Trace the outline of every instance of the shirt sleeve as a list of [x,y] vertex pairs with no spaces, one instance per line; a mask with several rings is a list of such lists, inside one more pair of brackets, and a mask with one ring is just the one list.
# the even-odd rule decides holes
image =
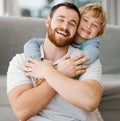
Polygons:
[[97,60],[100,56],[99,45],[100,47],[100,39],[101,38],[97,37],[89,40],[84,41],[81,45],[81,48],[80,48],[83,54],[86,56],[90,57],[90,60],[89,60],[83,63],[86,64],[91,64]]
[[8,92],[12,89],[18,85],[28,83],[32,84],[32,82],[30,78],[26,77],[24,72],[22,68],[23,66],[23,62],[25,62],[25,58],[24,54],[18,54],[14,57],[12,57],[14,58],[10,61],[7,73],[7,92]]
[[103,83],[101,77],[102,79],[102,66],[99,59],[97,60],[93,63],[92,63],[88,69],[87,68],[86,72],[79,77],[79,80],[84,81],[82,80],[90,79],[98,81],[103,87]]

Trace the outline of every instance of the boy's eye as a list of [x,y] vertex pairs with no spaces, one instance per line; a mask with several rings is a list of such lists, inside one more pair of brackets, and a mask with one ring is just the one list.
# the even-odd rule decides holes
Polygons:
[[95,25],[94,23],[93,26],[97,27],[96,23]]
[[94,24],[93,22],[93,26],[98,27],[100,26],[98,24]]
[[86,22],[87,22],[89,21],[85,18],[82,19]]
[[70,22],[69,25],[74,27],[75,26],[77,25],[73,22]]

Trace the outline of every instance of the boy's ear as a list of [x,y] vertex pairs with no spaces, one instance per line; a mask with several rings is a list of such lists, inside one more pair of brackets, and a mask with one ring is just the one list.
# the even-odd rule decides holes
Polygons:
[[49,16],[48,15],[45,21],[46,25],[46,27],[48,27],[51,21],[51,17]]

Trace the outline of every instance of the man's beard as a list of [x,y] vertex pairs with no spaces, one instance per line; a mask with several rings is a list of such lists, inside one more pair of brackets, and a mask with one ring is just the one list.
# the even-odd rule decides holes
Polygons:
[[70,33],[68,30],[64,30],[61,28],[57,28],[54,30],[52,29],[50,25],[48,27],[48,37],[51,42],[58,47],[66,47],[64,46],[68,45],[73,41],[74,37],[74,36],[70,38],[66,39],[62,40],[64,39],[57,38],[55,35],[55,32],[59,31],[57,30],[64,31],[65,31],[65,34],[66,32],[69,37]]

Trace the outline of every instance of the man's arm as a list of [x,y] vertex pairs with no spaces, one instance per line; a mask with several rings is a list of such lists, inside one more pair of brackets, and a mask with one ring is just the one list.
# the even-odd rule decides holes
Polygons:
[[13,110],[19,120],[20,119],[21,121],[25,121],[31,117],[35,115],[43,109],[49,102],[52,98],[54,96],[55,92],[47,83],[48,82],[43,82],[42,84],[37,87],[33,88],[30,84],[25,84],[18,86],[17,86],[11,90],[8,94],[9,100]]
[[[37,75],[40,79],[40,77],[44,77],[46,80],[54,90],[60,94],[61,96],[74,105],[88,111],[92,111],[97,108],[102,96],[103,90],[102,86],[101,85],[97,80],[90,78],[85,79],[81,81],[78,81],[74,79],[69,78],[57,71],[51,64],[38,61],[34,59],[31,59],[31,63],[29,64],[30,70],[31,71],[26,74],[28,76],[34,76],[37,71]],[[98,63],[96,63],[96,65],[98,64],[97,69],[94,63],[94,66],[88,67],[93,69],[88,69],[89,72],[88,72],[85,74],[89,73],[90,72],[92,76],[93,75],[101,75],[101,65]],[[39,69],[40,66],[42,69],[42,71],[40,70]],[[55,76],[52,75],[54,74]]]
[[[46,81],[45,81],[40,85],[37,87],[33,88],[33,87],[29,78],[26,77],[24,71],[22,70],[23,62],[17,55],[10,63],[10,64],[7,75],[7,86],[9,91],[8,92],[8,97],[13,110],[19,120],[24,121],[25,121],[29,118],[41,111],[50,101],[53,97],[55,93],[55,91],[50,87]],[[12,89],[10,89],[11,87],[11,85],[19,85],[17,86],[12,87]]]

